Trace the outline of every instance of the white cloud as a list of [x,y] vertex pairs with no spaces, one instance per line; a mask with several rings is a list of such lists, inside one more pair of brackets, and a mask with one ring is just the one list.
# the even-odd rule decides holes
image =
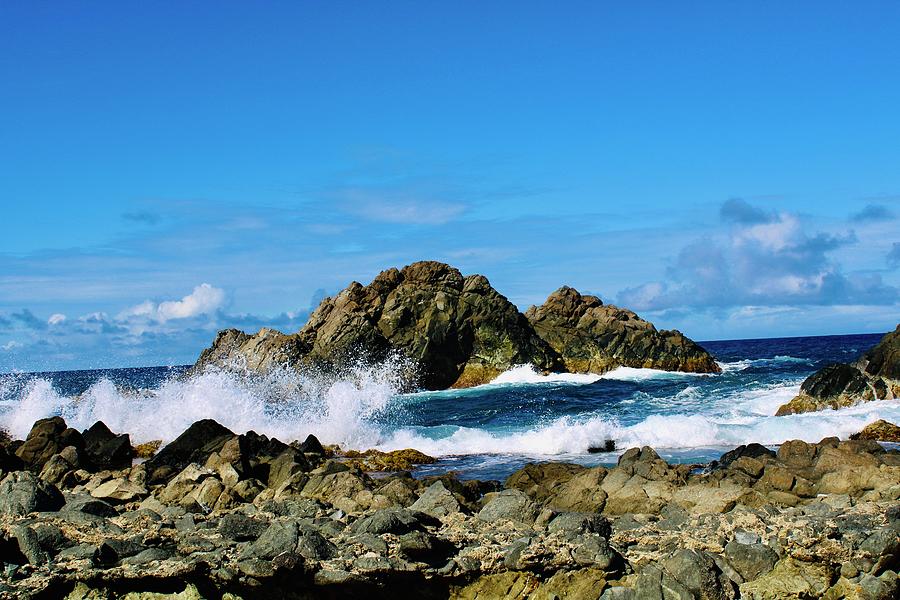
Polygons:
[[190,318],[205,314],[212,314],[224,305],[226,297],[224,290],[213,286],[208,283],[204,283],[195,287],[193,291],[179,300],[164,301],[157,304],[148,300],[125,310],[117,316],[117,320],[128,320],[134,317],[142,317],[163,323],[170,320]]
[[9,351],[24,347],[24,344],[15,340],[11,340],[5,344],[1,348],[5,351]]
[[60,324],[66,321],[67,317],[61,313],[53,313],[48,319],[47,323],[52,326]]

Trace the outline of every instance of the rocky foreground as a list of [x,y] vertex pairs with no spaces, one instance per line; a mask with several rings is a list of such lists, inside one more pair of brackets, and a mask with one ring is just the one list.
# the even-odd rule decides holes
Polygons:
[[80,433],[57,418],[38,421],[25,441],[7,441],[0,452],[0,561],[0,596],[11,598],[183,598],[582,598],[586,599],[753,598],[897,598],[900,563],[900,453],[867,439],[785,443],[775,452],[759,445],[741,446],[702,467],[668,464],[649,447],[629,449],[612,469],[560,463],[530,464],[504,482],[460,481],[452,474],[415,480],[408,472],[372,474],[362,469],[394,469],[429,460],[415,451],[358,454],[337,459],[313,437],[289,445],[252,433],[237,435],[211,420],[198,422],[148,460],[132,466],[133,451],[127,434],[116,435],[101,423]]
[[564,286],[552,294],[544,304],[522,313],[481,275],[463,276],[457,269],[442,263],[424,260],[399,269],[384,270],[367,287],[355,282],[334,297],[324,299],[299,332],[287,334],[265,328],[253,335],[232,329],[220,332],[211,347],[203,351],[194,369],[213,366],[262,372],[283,367],[338,371],[361,356],[378,363],[393,355],[409,362],[407,383],[414,388],[437,389],[467,387],[487,383],[514,366],[529,364],[544,372],[603,373],[619,366],[710,373],[721,371],[711,354],[679,332],[660,330],[628,310],[604,304],[597,298]]
[[800,393],[789,402],[781,406],[775,414],[779,416],[828,409],[835,409],[851,406],[864,402],[900,398],[900,324],[896,329],[884,336],[876,346],[866,352],[854,364],[838,363],[826,366],[807,378],[801,385]]

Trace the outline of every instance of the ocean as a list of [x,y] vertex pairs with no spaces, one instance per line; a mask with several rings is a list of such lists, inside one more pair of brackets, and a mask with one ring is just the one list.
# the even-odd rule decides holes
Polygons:
[[[628,447],[650,445],[671,462],[705,463],[737,445],[754,442],[773,446],[791,438],[815,441],[834,435],[846,437],[878,418],[900,423],[900,400],[873,402],[845,409],[782,417],[773,416],[778,407],[795,396],[803,379],[827,363],[852,361],[882,338],[879,334],[701,342],[717,359],[724,372],[712,376],[643,369],[619,368],[604,375],[540,375],[525,365],[511,370],[490,384],[470,389],[398,394],[397,364],[358,366],[338,379],[287,370],[253,377],[215,370],[187,377],[185,366],[0,374],[0,425],[15,437],[23,439],[36,419],[61,414],[70,426],[83,429],[102,419],[113,431],[130,433],[134,443],[160,439],[168,442],[198,419],[211,418],[239,433],[251,430],[288,441],[314,434],[325,444],[339,444],[345,448],[387,450],[412,447],[439,458],[437,463],[417,469],[417,476],[457,470],[462,478],[501,479],[527,462],[545,460],[570,461],[588,465],[612,463]],[[589,448],[603,448],[608,439],[617,446],[613,452],[588,452]]]

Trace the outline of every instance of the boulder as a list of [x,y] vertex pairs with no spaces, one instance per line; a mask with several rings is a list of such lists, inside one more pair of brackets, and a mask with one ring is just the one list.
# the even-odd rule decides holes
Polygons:
[[162,448],[157,454],[147,461],[147,468],[151,472],[162,467],[169,467],[168,472],[172,475],[183,469],[190,463],[204,464],[214,452],[218,452],[235,434],[212,419],[205,419],[194,423],[173,441]]
[[127,433],[118,435],[114,433],[101,421],[97,422],[81,434],[84,440],[84,450],[92,464],[100,469],[121,469],[130,467],[134,453],[130,441],[130,437]]
[[801,562],[791,558],[787,558],[778,562],[774,569],[767,574],[748,582],[742,583],[739,587],[741,597],[751,600],[800,599],[821,597],[830,587],[833,576],[832,569],[826,564]]
[[514,489],[508,489],[500,492],[490,494],[486,497],[487,501],[477,516],[480,520],[491,523],[503,520],[508,520],[529,525],[533,524],[537,516],[537,507],[522,491]]
[[596,296],[580,294],[576,289],[565,286],[552,293],[542,306],[533,306],[524,313],[535,330],[562,358],[566,369],[571,372],[603,373],[620,366],[718,374],[721,370],[713,357],[704,349],[677,331],[658,330],[649,322],[642,319],[631,311],[602,303]]
[[436,518],[450,514],[460,512],[460,504],[450,491],[445,487],[442,481],[437,481],[430,486],[425,491],[410,507],[411,510],[422,512]]
[[93,498],[109,501],[126,503],[139,500],[148,495],[148,491],[142,486],[123,478],[115,478],[104,482],[89,492]]
[[73,446],[79,449],[84,449],[84,441],[80,432],[67,426],[62,417],[57,416],[36,421],[23,444],[17,449],[16,454],[25,464],[28,468],[39,471],[51,456],[60,452],[68,446]]
[[900,442],[900,427],[884,420],[878,420],[864,427],[860,432],[851,435],[849,439],[856,440],[870,440],[892,442]]
[[55,486],[40,479],[32,473],[27,471],[19,471],[8,474],[0,483],[0,513],[16,516],[23,516],[33,512],[58,511],[65,503],[63,496]]

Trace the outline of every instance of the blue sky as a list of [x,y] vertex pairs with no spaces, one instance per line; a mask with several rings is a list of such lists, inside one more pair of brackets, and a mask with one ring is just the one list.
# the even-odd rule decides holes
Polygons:
[[539,302],[564,282],[636,310],[662,327],[678,327],[696,340],[885,331],[897,325],[900,306],[900,7],[895,3],[684,3],[272,2],[262,8],[244,3],[4,3],[0,7],[0,166],[0,370],[190,363],[220,327],[297,329],[315,300],[355,279],[366,283],[381,269],[427,258],[448,261],[467,273],[480,272],[521,308]]

